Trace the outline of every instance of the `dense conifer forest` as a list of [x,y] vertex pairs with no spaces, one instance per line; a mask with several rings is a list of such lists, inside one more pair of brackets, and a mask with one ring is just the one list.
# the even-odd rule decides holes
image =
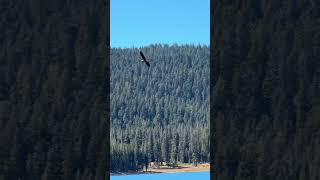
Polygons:
[[[142,49],[150,59],[151,67],[147,67],[136,58],[136,49],[112,49],[111,55],[114,60],[111,65],[114,70],[111,76],[112,91],[111,96],[111,138],[108,131],[109,100],[108,95],[108,46],[108,5],[107,1],[71,0],[62,1],[26,0],[0,1],[0,180],[98,180],[107,179],[106,173],[109,169],[108,152],[112,154],[111,171],[139,170],[149,162],[168,163],[173,166],[180,162],[191,162],[195,164],[202,161],[208,161],[208,89],[208,70],[206,60],[209,56],[208,47],[175,46],[171,47],[156,45]],[[226,180],[320,180],[320,61],[319,0],[246,0],[240,1],[220,0],[211,2],[211,31],[210,96],[211,108],[210,115],[211,151],[213,179]]]
[[211,77],[211,126],[212,135],[213,173],[213,179],[224,180],[316,180],[320,179],[320,53],[320,6],[319,1],[307,0],[264,0],[258,1],[250,0],[238,1],[223,0],[212,3],[212,42]]
[[139,50],[136,48],[120,49],[115,48],[111,49],[111,168],[111,172],[137,171],[147,167],[151,161],[157,166],[164,164],[171,166],[175,166],[179,163],[192,163],[196,165],[201,162],[209,162],[209,46],[204,46],[182,45],[184,46],[173,45],[171,46],[157,44],[141,48],[151,65],[150,67],[146,66],[140,59]]
[[16,0],[12,1],[1,1],[0,6],[0,123],[0,180],[102,180],[107,178],[108,163],[107,158],[109,147],[109,139],[106,110],[107,104],[107,59],[108,50],[107,46],[107,6],[106,1],[86,1],[70,0],[64,1],[60,0],[54,1],[32,0]]

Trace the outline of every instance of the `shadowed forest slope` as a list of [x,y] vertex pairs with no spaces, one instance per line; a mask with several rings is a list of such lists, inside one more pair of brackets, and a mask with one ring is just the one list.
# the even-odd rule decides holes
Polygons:
[[82,179],[91,180],[106,179],[108,144],[109,138],[106,125],[106,115],[107,91],[106,87],[107,61],[107,1],[84,1],[70,0],[66,1],[20,0],[13,1],[1,1],[0,10],[0,25],[1,29],[0,38],[0,180],[78,180]]
[[150,67],[146,66],[140,59],[139,50],[135,48],[125,49],[111,49],[111,160],[111,171],[116,172],[137,171],[147,166],[149,162],[154,162],[157,166],[164,162],[171,166],[175,166],[181,162],[189,162],[195,164],[209,161],[209,46],[195,46],[189,45],[179,46],[175,45],[171,46],[158,44],[145,47],[141,49],[150,63]]
[[320,178],[320,65],[320,50],[319,1],[306,1],[286,0],[282,1],[272,0],[253,1],[249,0],[241,1],[232,1],[224,0],[215,2],[212,6],[212,43],[214,47],[212,51],[211,68],[212,76],[211,83],[211,122],[213,134],[212,139],[212,144],[214,179],[225,180],[251,180],[283,179],[315,180]]

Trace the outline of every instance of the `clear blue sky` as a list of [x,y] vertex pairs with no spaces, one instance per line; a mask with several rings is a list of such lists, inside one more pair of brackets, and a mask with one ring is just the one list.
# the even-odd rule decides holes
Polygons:
[[210,39],[210,0],[110,0],[110,43],[111,47],[139,47],[157,43],[176,44],[204,44],[209,45]]

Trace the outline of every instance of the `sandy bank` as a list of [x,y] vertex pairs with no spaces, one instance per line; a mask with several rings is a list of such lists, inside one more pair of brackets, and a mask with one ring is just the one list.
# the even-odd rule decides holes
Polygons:
[[196,167],[190,164],[178,164],[180,165],[174,168],[165,166],[161,166],[160,168],[151,168],[146,171],[137,172],[119,173],[111,173],[111,175],[128,175],[141,174],[145,174],[162,173],[169,173],[186,172],[197,172],[210,171],[210,164],[208,163],[204,163],[202,164],[198,164],[198,166]]

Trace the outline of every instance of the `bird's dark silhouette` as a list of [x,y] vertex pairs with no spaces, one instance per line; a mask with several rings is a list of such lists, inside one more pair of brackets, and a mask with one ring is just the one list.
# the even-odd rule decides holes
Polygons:
[[149,68],[150,66],[150,64],[146,59],[143,53],[140,51],[140,54],[143,60],[140,61],[144,61]]

